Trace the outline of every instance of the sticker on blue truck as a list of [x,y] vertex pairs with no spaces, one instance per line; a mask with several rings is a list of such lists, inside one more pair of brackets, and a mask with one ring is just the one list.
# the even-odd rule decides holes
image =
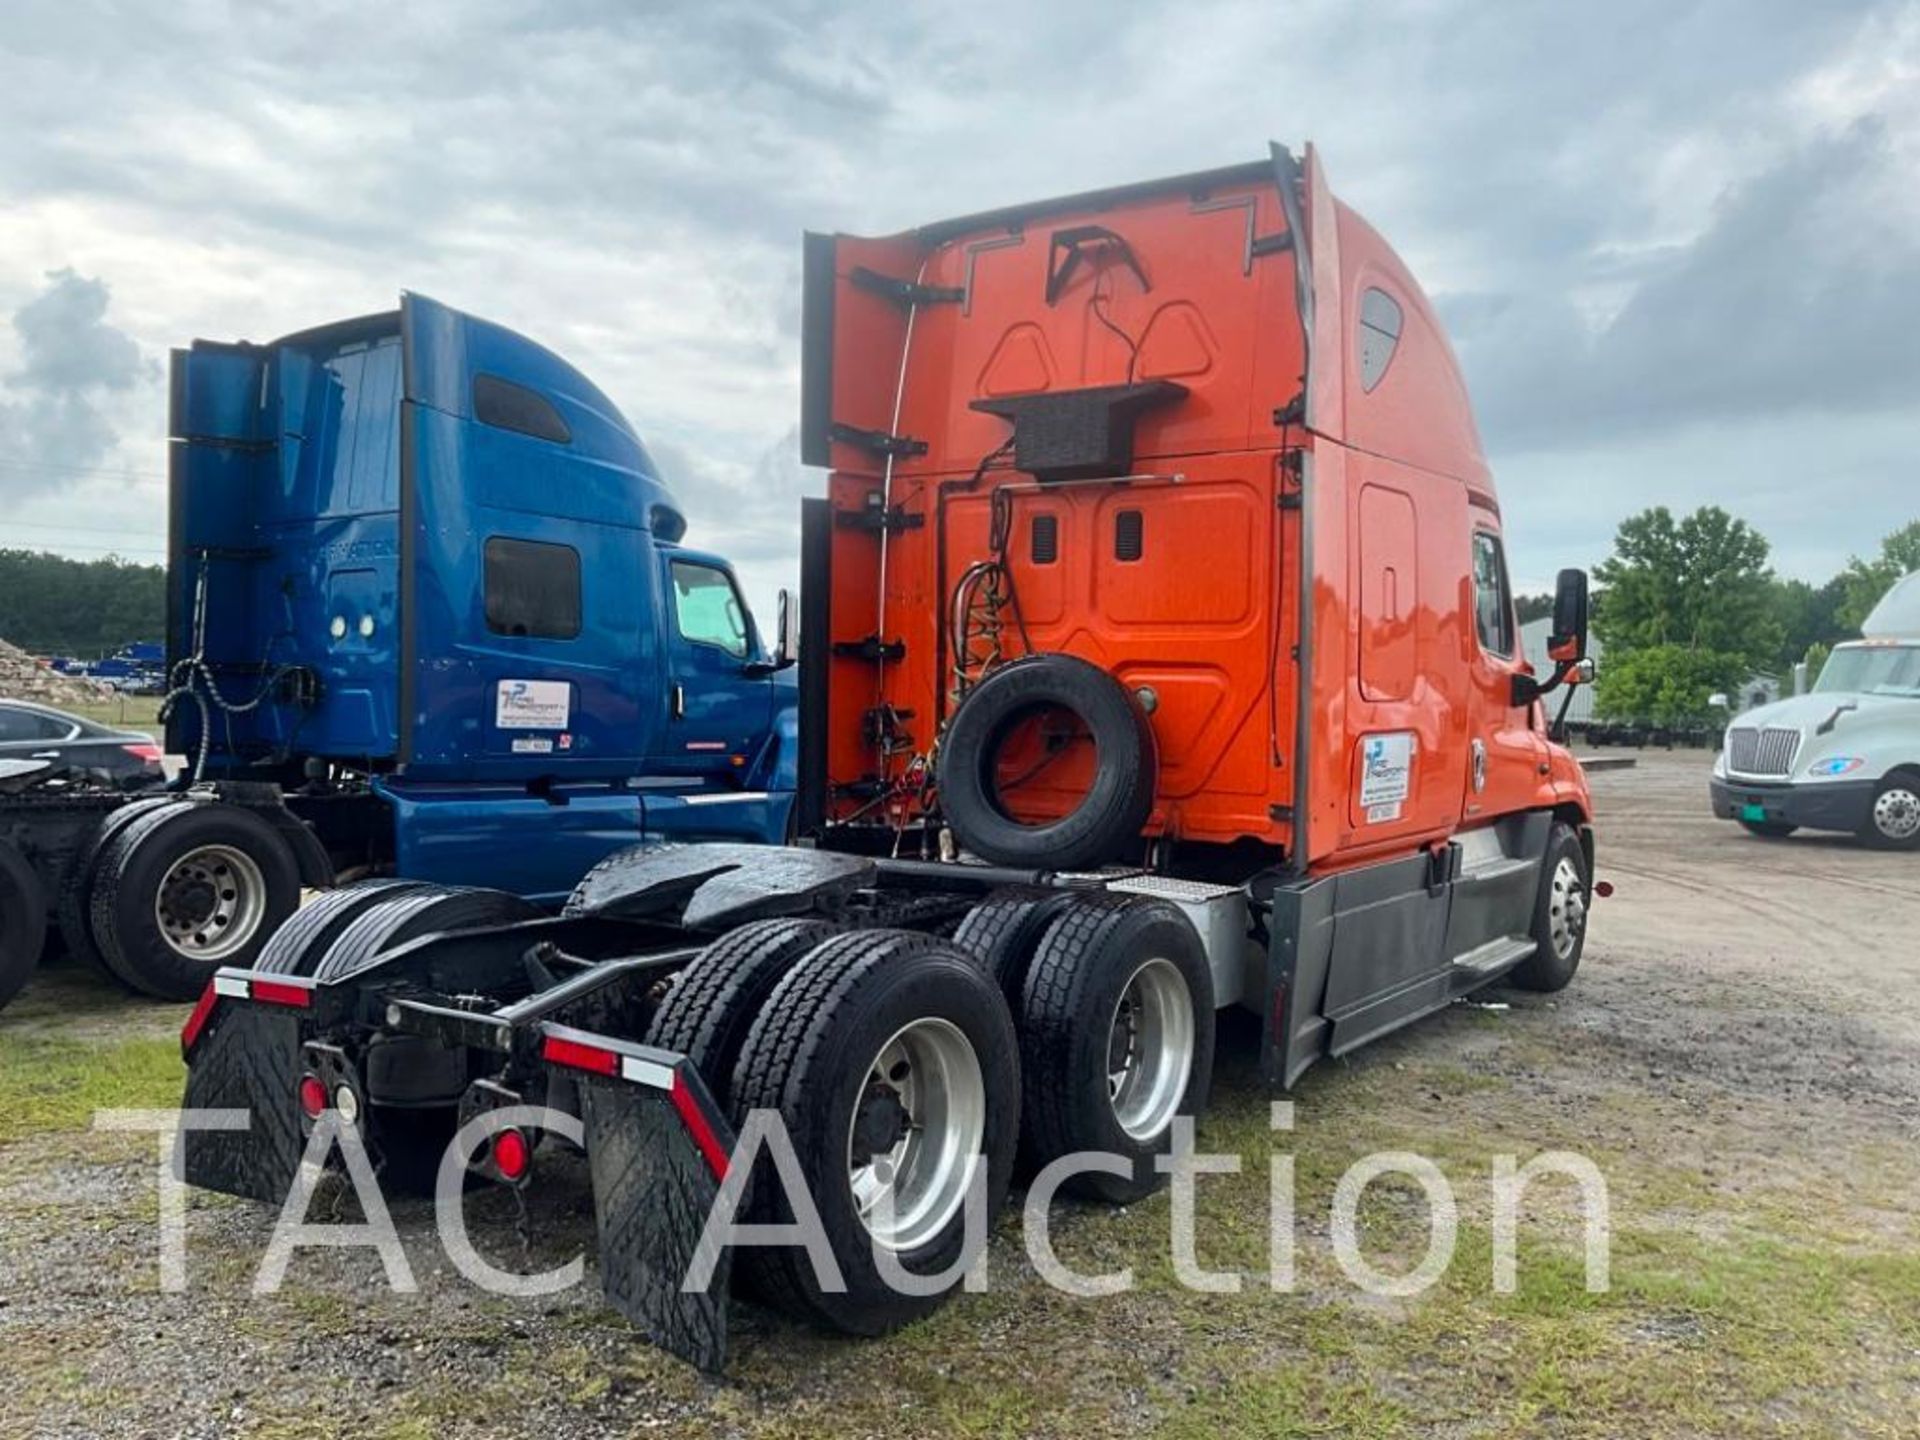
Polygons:
[[569,682],[509,679],[499,681],[496,694],[496,726],[501,729],[538,730],[565,730],[570,720],[571,686]]
[[1399,819],[1411,788],[1411,771],[1415,749],[1415,737],[1410,731],[1370,735],[1363,740],[1362,769],[1359,802],[1370,824],[1388,823]]

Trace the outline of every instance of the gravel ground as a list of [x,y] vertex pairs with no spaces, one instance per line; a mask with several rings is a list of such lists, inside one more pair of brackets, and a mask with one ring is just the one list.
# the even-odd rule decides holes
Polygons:
[[[1867,852],[1839,839],[1756,840],[1706,815],[1703,755],[1654,753],[1633,770],[1597,775],[1603,874],[1618,890],[1598,907],[1581,977],[1558,997],[1492,993],[1305,1078],[1292,1136],[1273,1136],[1244,1026],[1223,1032],[1224,1072],[1202,1146],[1242,1154],[1246,1173],[1200,1182],[1201,1260],[1254,1277],[1238,1296],[1195,1295],[1171,1283],[1164,1195],[1123,1213],[1070,1209],[1055,1232],[1064,1256],[1088,1270],[1135,1265],[1139,1287],[1109,1300],[1072,1300],[1038,1283],[1010,1225],[995,1237],[992,1288],[887,1341],[857,1343],[816,1335],[737,1305],[735,1361],[726,1381],[705,1380],[647,1347],[585,1287],[540,1302],[494,1299],[461,1282],[438,1249],[422,1206],[394,1206],[419,1290],[390,1293],[371,1250],[307,1251],[276,1296],[250,1292],[275,1216],[248,1204],[195,1196],[188,1217],[190,1291],[158,1293],[152,1141],[87,1131],[95,1106],[168,1104],[179,1083],[168,1041],[182,1014],[128,1002],[56,966],[0,1019],[0,1350],[8,1378],[0,1435],[388,1435],[813,1434],[1920,1435],[1920,857]],[[1368,1150],[1409,1148],[1433,1157],[1460,1195],[1463,1239],[1448,1278],[1416,1299],[1373,1299],[1344,1283],[1330,1261],[1326,1208],[1339,1173]],[[1612,1291],[1584,1292],[1571,1200],[1544,1186],[1529,1208],[1519,1295],[1489,1293],[1485,1196],[1492,1157],[1567,1148],[1592,1157],[1614,1200]],[[500,1263],[544,1268],[593,1247],[583,1166],[559,1158],[523,1214],[498,1192],[470,1202],[475,1240]],[[1276,1144],[1296,1161],[1300,1284],[1290,1295],[1266,1287],[1268,1159]],[[1362,1212],[1369,1255],[1384,1268],[1421,1253],[1426,1221],[1405,1191],[1383,1184]]]

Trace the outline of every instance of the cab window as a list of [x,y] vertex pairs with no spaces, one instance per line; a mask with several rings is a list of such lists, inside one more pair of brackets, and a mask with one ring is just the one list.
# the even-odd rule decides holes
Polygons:
[[1479,640],[1483,652],[1503,658],[1511,658],[1514,653],[1514,636],[1513,615],[1501,541],[1498,536],[1486,531],[1475,531],[1473,538],[1473,563],[1476,621]]
[[673,561],[671,567],[677,625],[681,636],[689,642],[716,646],[735,658],[744,659],[748,652],[748,636],[744,607],[729,575],[713,566],[683,561]]

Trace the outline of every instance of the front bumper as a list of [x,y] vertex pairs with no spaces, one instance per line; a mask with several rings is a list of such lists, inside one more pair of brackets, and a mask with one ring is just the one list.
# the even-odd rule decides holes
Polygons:
[[1721,819],[1756,821],[1819,830],[1853,832],[1861,829],[1870,815],[1877,788],[1875,780],[1802,783],[1756,782],[1714,776],[1709,783],[1714,814]]

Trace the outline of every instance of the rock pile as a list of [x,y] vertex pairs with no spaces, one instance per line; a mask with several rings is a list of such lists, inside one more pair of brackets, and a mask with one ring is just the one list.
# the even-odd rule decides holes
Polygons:
[[75,705],[96,705],[112,697],[113,691],[103,683],[83,678],[62,675],[42,665],[27,653],[0,639],[0,698],[25,700],[57,707],[69,707]]

